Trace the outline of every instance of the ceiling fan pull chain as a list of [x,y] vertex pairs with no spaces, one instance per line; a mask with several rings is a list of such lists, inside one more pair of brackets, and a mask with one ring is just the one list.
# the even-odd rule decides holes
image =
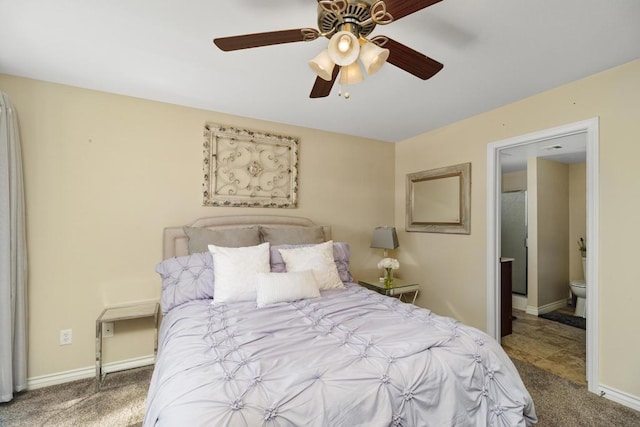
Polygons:
[[[347,73],[347,78],[345,84],[345,86],[344,99],[347,100],[350,98],[350,94],[348,90],[348,83],[349,85],[348,79],[348,75]],[[341,96],[342,92],[342,83],[339,83],[339,89],[338,96]],[[343,68],[340,73],[344,73],[345,72]]]
[[[347,91],[345,91],[344,95],[344,99],[347,100],[350,98],[350,93]],[[342,85],[339,85],[338,94],[339,97],[343,96],[342,95]]]

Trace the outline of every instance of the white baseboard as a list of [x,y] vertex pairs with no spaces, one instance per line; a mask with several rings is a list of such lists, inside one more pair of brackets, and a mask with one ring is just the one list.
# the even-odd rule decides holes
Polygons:
[[554,311],[567,306],[567,299],[563,299],[541,306],[537,307],[531,306],[527,306],[525,310],[527,314],[535,315],[536,316]]
[[600,390],[601,396],[606,398],[610,400],[638,411],[640,411],[640,397],[634,396],[622,391],[613,388],[608,386],[600,385]]
[[527,297],[527,296],[512,294],[512,308],[515,309],[522,311],[526,311],[528,298]]
[[[27,379],[27,390],[36,389],[83,379],[95,377],[96,373],[95,365],[88,367],[82,368],[35,377]],[[103,365],[103,373],[107,374],[114,372],[146,366],[154,364],[155,360],[153,355],[149,355],[141,357],[117,362],[108,363]]]

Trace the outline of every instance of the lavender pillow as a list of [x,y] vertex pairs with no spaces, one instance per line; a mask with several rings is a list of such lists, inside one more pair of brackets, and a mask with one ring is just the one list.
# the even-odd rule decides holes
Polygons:
[[[344,242],[334,242],[333,246],[334,260],[342,283],[353,282],[353,277],[349,270],[350,266],[350,247],[348,243]],[[278,273],[286,272],[286,265],[278,249],[287,249],[314,246],[314,244],[306,244],[304,245],[278,245],[270,247],[270,256],[271,272]]]
[[161,262],[156,267],[156,272],[159,273],[162,279],[162,290],[161,301],[162,313],[165,314],[174,307],[192,300],[212,299],[214,292],[214,283],[213,260],[209,252],[192,254],[187,256],[171,258]]

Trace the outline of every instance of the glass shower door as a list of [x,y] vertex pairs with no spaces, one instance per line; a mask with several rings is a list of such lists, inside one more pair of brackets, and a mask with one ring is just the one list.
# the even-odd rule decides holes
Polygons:
[[526,191],[510,192],[502,193],[501,204],[501,256],[514,259],[512,266],[513,270],[512,283],[512,292],[518,294],[527,295],[527,204],[527,195]]

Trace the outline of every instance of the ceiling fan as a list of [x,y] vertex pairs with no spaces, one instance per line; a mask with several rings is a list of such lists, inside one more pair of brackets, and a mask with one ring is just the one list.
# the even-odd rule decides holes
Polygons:
[[[293,42],[312,41],[324,36],[329,39],[329,46],[308,63],[318,76],[310,94],[311,99],[329,96],[337,77],[341,85],[355,84],[363,80],[359,63],[362,64],[367,74],[374,74],[386,61],[425,81],[443,69],[443,64],[388,37],[380,35],[367,39],[377,25],[386,25],[443,0],[318,0],[318,30],[310,28],[302,28],[218,38],[213,40],[215,45],[223,51],[231,51]],[[350,97],[347,91],[345,98]]]

